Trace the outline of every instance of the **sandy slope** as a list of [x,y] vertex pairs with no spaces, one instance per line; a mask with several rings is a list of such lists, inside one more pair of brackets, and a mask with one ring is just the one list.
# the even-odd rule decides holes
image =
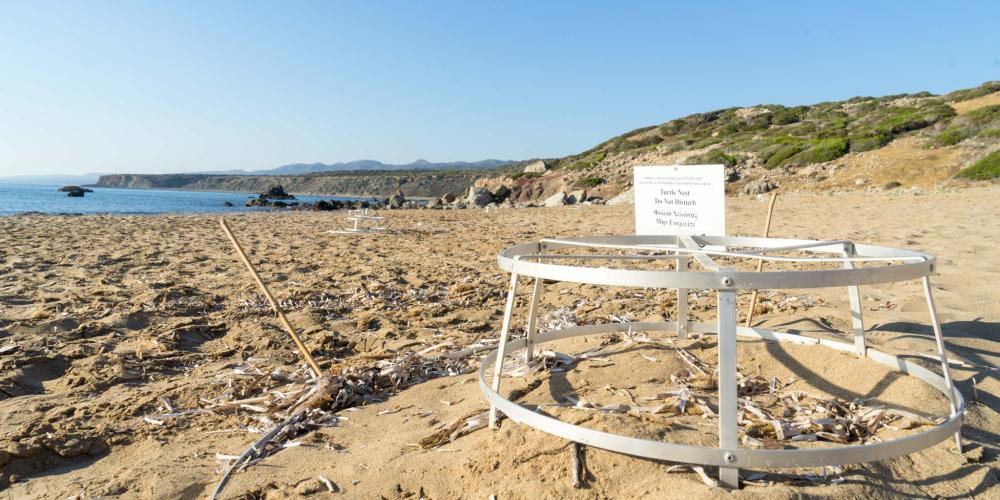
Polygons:
[[[0,498],[64,498],[75,495],[132,498],[193,498],[205,495],[219,478],[215,453],[238,454],[257,436],[238,429],[249,417],[205,414],[150,425],[141,417],[162,411],[161,396],[178,408],[194,408],[223,391],[235,365],[252,361],[274,367],[296,365],[297,357],[233,256],[214,218],[204,216],[92,217],[19,216],[0,219],[0,345],[17,344],[21,351],[0,356]],[[419,349],[448,339],[459,346],[495,336],[507,278],[496,270],[495,253],[510,244],[543,236],[620,233],[632,229],[630,206],[482,211],[405,211],[389,213],[393,234],[348,238],[323,232],[344,225],[339,213],[250,214],[230,220],[318,358],[328,366],[335,357],[364,365],[377,356]],[[488,498],[604,498],[726,496],[687,473],[664,474],[668,466],[592,449],[585,452],[592,477],[586,490],[570,487],[567,443],[508,421],[497,431],[480,430],[432,451],[413,446],[442,425],[486,407],[470,374],[421,382],[377,403],[344,412],[342,424],[300,437],[301,446],[288,448],[235,477],[224,496],[283,498],[319,488],[319,474],[335,482],[344,498]],[[738,496],[791,498],[805,494],[859,497],[998,495],[1000,423],[1000,253],[1000,200],[994,187],[915,194],[905,191],[824,195],[792,192],[779,198],[772,235],[789,237],[838,238],[932,251],[941,258],[935,289],[952,356],[963,364],[953,372],[965,397],[972,401],[975,378],[979,403],[970,401],[965,435],[973,461],[952,452],[947,442],[910,457],[845,468],[844,483],[799,484],[786,477],[767,487],[746,486]],[[872,397],[898,408],[944,413],[946,402],[922,384],[854,358],[808,349],[741,341],[740,363],[784,380],[797,379],[798,388],[843,398]],[[602,402],[615,401],[607,386],[653,392],[678,362],[668,353],[649,347],[613,355],[611,366],[589,366],[558,375],[538,374],[507,382],[510,390],[540,384],[524,398],[530,404],[546,404],[570,388]],[[863,288],[866,321],[872,345],[890,352],[934,352],[918,282]],[[808,290],[768,294],[763,323],[814,336],[841,338],[849,325],[844,290]],[[592,307],[576,308],[580,322],[607,322],[611,315],[643,318],[670,313],[660,307],[671,294],[650,293],[639,299],[631,291],[550,285],[541,303],[549,311],[587,299]],[[563,409],[561,417],[593,427],[709,445],[716,436],[711,422],[609,417]],[[749,198],[729,199],[729,226],[734,234],[758,232],[765,203]],[[702,320],[713,319],[711,296],[696,298],[693,313]],[[571,353],[595,346],[596,340],[557,347]],[[709,344],[695,353],[710,362],[715,354]]]

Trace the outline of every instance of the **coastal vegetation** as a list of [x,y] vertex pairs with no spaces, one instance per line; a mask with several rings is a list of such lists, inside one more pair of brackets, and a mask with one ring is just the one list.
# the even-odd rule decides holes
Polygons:
[[973,180],[987,180],[1000,178],[1000,150],[992,152],[969,167],[959,172],[958,177]]

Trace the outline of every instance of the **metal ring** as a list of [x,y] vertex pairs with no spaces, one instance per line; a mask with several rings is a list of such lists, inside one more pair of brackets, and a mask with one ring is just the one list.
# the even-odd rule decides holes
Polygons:
[[[583,444],[638,457],[702,465],[774,468],[842,465],[887,459],[920,451],[948,438],[960,429],[965,403],[959,391],[947,385],[943,377],[911,361],[869,348],[866,356],[881,364],[913,376],[928,383],[947,396],[950,391],[954,393],[958,410],[945,421],[926,431],[904,437],[871,444],[845,446],[837,448],[781,450],[727,449],[653,441],[607,433],[566,423],[511,401],[492,389],[485,378],[486,367],[496,362],[497,350],[492,351],[483,361],[479,371],[479,386],[486,399],[512,420],[565,439]],[[677,327],[674,322],[633,322],[578,326],[536,335],[534,345],[561,339],[605,333],[632,331],[670,331]],[[817,339],[757,328],[737,327],[737,336],[773,341],[822,346],[845,352],[853,352],[854,345],[834,341]],[[716,325],[708,323],[691,324],[692,330],[708,333],[716,332]],[[526,338],[507,342],[505,349],[508,353],[526,346]]]
[[[800,289],[878,284],[922,278],[933,273],[935,259],[932,255],[915,251],[870,245],[814,240],[717,236],[694,237],[697,243],[711,247],[750,246],[765,250],[783,251],[790,248],[812,254],[835,254],[835,257],[822,257],[819,261],[852,263],[870,261],[884,264],[877,266],[847,266],[837,269],[761,272],[730,271],[724,274],[718,269],[680,273],[658,270],[613,269],[606,267],[554,264],[537,255],[540,243],[536,242],[511,246],[498,255],[498,265],[504,271],[530,277],[583,284],[661,288],[713,289],[725,288],[742,289]],[[693,254],[702,264],[711,262],[712,255],[758,260],[776,260],[808,263],[817,259],[808,257],[776,257],[757,251],[742,253],[708,249],[703,250],[684,247],[678,236],[593,236],[556,240],[542,240],[547,252],[569,248],[607,249],[664,252],[686,259]],[[854,245],[856,255],[844,256],[844,245]],[[731,284],[724,284],[727,277]]]

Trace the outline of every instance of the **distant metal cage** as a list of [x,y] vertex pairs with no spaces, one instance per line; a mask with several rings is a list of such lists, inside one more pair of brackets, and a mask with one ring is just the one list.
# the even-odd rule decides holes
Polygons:
[[[566,239],[547,239],[506,248],[498,257],[499,268],[512,274],[498,348],[485,358],[479,372],[480,388],[490,404],[490,427],[495,427],[498,409],[513,420],[567,440],[639,457],[720,467],[720,484],[738,488],[740,467],[774,468],[841,465],[886,459],[923,450],[954,435],[959,450],[964,400],[952,383],[946,352],[929,279],[935,268],[935,257],[921,252],[853,243],[847,240],[820,241],[791,239],[710,236],[602,236]],[[569,424],[508,400],[499,392],[505,355],[524,348],[530,362],[538,345],[563,338],[627,331],[669,331],[684,339],[689,331],[718,334],[719,358],[719,446],[715,448],[647,440],[607,433]],[[738,445],[736,337],[819,346],[856,354],[920,379],[942,392],[950,400],[950,417],[926,431],[877,443],[818,449],[742,449]],[[677,322],[631,322],[577,326],[537,335],[538,304],[544,280],[585,284],[668,289],[677,289]],[[915,363],[866,346],[858,286],[921,279],[937,346],[943,377]],[[736,295],[738,290],[848,287],[854,338],[853,344],[812,338],[765,329],[737,326]],[[802,264],[839,263],[839,269],[745,272],[719,266],[712,257],[790,262]],[[718,304],[718,323],[692,323],[688,321],[688,289],[716,289]],[[535,278],[529,307],[526,338],[509,340],[517,284],[520,276]],[[648,261],[665,259],[677,262],[675,270],[621,269],[562,264],[568,261]],[[486,380],[486,368],[494,365],[492,384]],[[688,271],[688,262],[697,263],[704,271]],[[805,253],[809,256],[779,256],[783,252]],[[582,250],[578,254],[550,253],[574,249]]]

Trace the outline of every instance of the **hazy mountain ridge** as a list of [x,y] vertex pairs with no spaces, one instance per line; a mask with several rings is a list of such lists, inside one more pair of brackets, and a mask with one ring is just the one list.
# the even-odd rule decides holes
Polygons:
[[406,164],[388,164],[375,160],[363,159],[349,162],[340,162],[329,164],[319,162],[315,163],[294,163],[270,169],[247,171],[241,169],[222,171],[210,171],[192,172],[200,174],[237,175],[272,175],[303,174],[323,172],[358,171],[389,171],[412,170],[469,170],[494,168],[513,163],[509,160],[486,159],[472,162],[461,161],[445,162],[431,162],[422,159]]

